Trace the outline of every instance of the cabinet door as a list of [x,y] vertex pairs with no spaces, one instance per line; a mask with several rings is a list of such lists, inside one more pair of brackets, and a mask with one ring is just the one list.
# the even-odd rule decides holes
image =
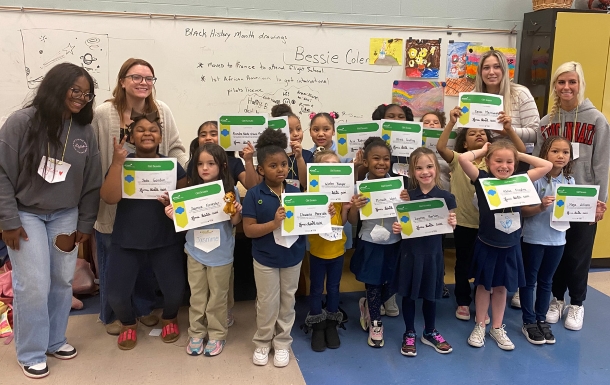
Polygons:
[[[552,73],[564,62],[576,61],[582,64],[586,80],[586,96],[590,99],[594,106],[601,111],[604,92],[606,71],[610,41],[610,16],[606,14],[586,13],[557,13],[556,31],[553,54]],[[549,100],[549,111],[553,102]]]

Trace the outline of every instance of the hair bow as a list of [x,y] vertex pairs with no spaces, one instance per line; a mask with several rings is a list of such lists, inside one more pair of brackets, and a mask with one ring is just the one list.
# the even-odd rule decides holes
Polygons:
[[133,108],[130,115],[130,119],[133,121],[144,119],[148,120],[150,122],[154,122],[159,120],[160,119],[158,111],[159,110],[147,113],[138,113]]
[[309,115],[309,118],[312,119],[318,114],[312,111]]
[[330,113],[329,111],[329,116],[330,116],[334,119],[338,118],[337,117],[337,116],[336,112],[332,111]]

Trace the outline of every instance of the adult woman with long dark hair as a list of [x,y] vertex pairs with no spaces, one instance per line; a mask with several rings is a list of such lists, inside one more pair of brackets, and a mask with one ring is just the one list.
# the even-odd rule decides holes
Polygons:
[[98,147],[91,125],[93,115],[94,81],[83,68],[67,63],[62,63],[52,68],[42,81],[32,102],[10,116],[0,131],[0,226],[3,230],[2,237],[8,246],[13,272],[15,338],[18,361],[25,375],[32,378],[40,378],[49,374],[46,353],[60,359],[70,359],[76,356],[76,349],[68,343],[65,336],[72,299],[72,283],[79,244],[86,241],[93,229],[99,203],[99,191],[102,181]]

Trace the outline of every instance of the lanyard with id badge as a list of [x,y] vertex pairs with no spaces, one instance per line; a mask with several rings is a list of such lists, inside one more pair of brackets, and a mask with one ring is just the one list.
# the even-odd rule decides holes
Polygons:
[[[288,175],[297,176],[297,172],[294,170],[295,162],[295,158],[290,159],[292,158],[289,157],[289,161],[291,161],[291,165],[289,166],[289,170]],[[297,178],[293,179],[287,178],[285,180],[287,184],[289,184],[299,189],[300,189],[300,182]]]
[[409,177],[408,173],[409,167],[407,158],[405,156],[405,163],[401,163],[400,161],[400,157],[397,157],[398,162],[394,163],[392,167],[392,172],[397,175],[402,176],[404,176]]
[[[38,174],[45,179],[48,183],[57,183],[65,181],[68,172],[71,166],[72,165],[64,161],[65,153],[72,123],[72,116],[71,118],[62,154],[61,160],[59,160],[43,155],[38,169]],[[50,155],[50,145],[47,143],[47,154]]]

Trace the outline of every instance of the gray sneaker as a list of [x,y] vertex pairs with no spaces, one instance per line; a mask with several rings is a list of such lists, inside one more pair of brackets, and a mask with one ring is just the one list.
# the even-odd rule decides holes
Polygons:
[[482,323],[475,323],[475,326],[468,339],[468,344],[472,346],[477,348],[482,347],[484,346],[485,338],[485,325]]

